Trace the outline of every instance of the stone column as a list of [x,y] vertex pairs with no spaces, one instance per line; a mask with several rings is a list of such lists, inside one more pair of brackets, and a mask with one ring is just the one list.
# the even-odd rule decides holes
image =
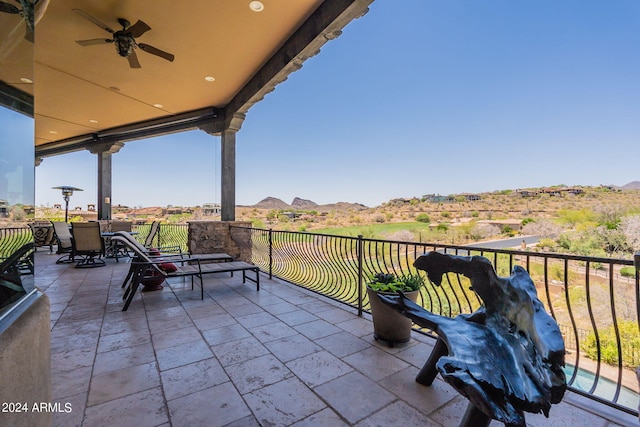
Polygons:
[[98,155],[98,182],[97,211],[99,220],[111,220],[111,214],[112,180],[112,155],[118,152],[125,144],[121,142],[115,142],[111,143],[103,143],[94,145],[89,148],[90,152]]
[[188,222],[189,226],[188,231],[188,248],[190,253],[195,254],[220,253],[226,253],[231,256],[234,260],[239,261],[251,262],[252,254],[252,246],[250,228],[252,223],[248,221],[211,221],[196,220]]

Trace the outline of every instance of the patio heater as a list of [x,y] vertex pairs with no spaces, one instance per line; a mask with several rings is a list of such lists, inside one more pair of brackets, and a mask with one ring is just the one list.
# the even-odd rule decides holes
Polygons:
[[60,186],[56,187],[51,187],[54,189],[60,189],[62,192],[63,198],[65,202],[65,222],[68,222],[68,210],[69,200],[74,191],[83,191],[82,189],[74,187],[68,186]]

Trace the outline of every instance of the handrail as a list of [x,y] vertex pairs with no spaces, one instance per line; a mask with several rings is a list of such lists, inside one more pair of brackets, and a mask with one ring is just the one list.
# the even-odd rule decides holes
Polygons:
[[[637,380],[632,368],[640,365],[640,335],[639,331],[640,305],[640,282],[638,270],[632,279],[620,275],[620,267],[640,265],[640,255],[630,260],[506,249],[493,249],[443,244],[395,241],[265,229],[249,228],[252,242],[252,262],[269,274],[353,307],[361,314],[369,309],[369,302],[362,283],[377,272],[424,274],[413,267],[413,261],[421,254],[432,251],[461,255],[480,255],[488,258],[500,276],[509,276],[514,264],[525,266],[535,283],[540,299],[559,325],[565,338],[568,383],[571,390],[631,414],[638,415]],[[448,274],[440,288],[428,283],[421,291],[418,303],[433,313],[452,317],[475,311],[481,303],[464,277]],[[433,336],[429,330],[416,330],[421,333]]]

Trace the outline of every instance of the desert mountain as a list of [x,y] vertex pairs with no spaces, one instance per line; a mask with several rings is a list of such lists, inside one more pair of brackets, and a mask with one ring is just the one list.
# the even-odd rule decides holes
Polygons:
[[252,207],[263,209],[274,209],[278,210],[283,209],[289,209],[289,205],[280,199],[273,197],[267,197],[256,204]]
[[318,205],[318,204],[310,200],[303,199],[296,197],[292,200],[291,206],[292,208],[301,209],[313,209],[319,206]]
[[624,190],[640,190],[640,181],[633,181],[631,182],[626,184],[621,187]]
[[368,209],[368,207],[362,204],[356,203],[342,202],[320,205],[310,200],[295,197],[290,205],[280,199],[273,197],[267,197],[251,207],[261,209],[266,209],[285,210],[289,209],[294,210],[310,210],[323,211],[357,209],[356,210]]

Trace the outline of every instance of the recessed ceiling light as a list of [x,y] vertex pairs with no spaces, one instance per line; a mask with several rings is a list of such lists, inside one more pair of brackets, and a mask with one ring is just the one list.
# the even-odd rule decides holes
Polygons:
[[98,120],[92,119],[90,119],[89,122],[92,123],[98,123]]
[[264,4],[260,1],[251,1],[249,4],[250,9],[255,12],[260,12],[264,10]]
[[28,78],[23,77],[19,79],[21,80],[20,81],[24,82],[22,83],[27,83],[32,84],[33,82],[34,81]]
[[204,78],[207,82],[211,82],[215,81],[215,77],[211,76],[205,76]]
[[52,134],[56,134],[59,132],[52,130],[50,130],[49,133]]
[[162,108],[165,107],[161,104],[157,103],[152,105],[155,107],[158,108]]

